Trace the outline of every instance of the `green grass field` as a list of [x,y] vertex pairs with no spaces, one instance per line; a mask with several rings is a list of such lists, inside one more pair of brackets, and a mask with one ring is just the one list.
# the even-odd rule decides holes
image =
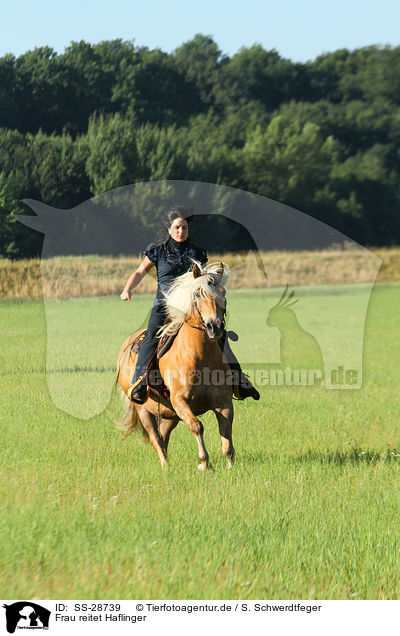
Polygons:
[[[169,470],[162,473],[156,454],[137,434],[122,442],[111,418],[123,411],[116,397],[104,412],[84,421],[55,408],[48,389],[56,392],[60,403],[89,410],[108,401],[99,388],[112,385],[117,350],[128,333],[143,322],[150,307],[150,297],[140,296],[131,307],[114,297],[59,301],[47,306],[49,325],[48,387],[46,372],[46,326],[44,304],[36,301],[0,303],[1,353],[1,482],[0,553],[2,598],[46,598],[123,599],[134,598],[219,599],[230,598],[394,599],[400,597],[398,566],[400,527],[399,335],[400,285],[375,286],[371,297],[365,333],[363,389],[352,391],[264,386],[260,402],[235,403],[234,439],[237,463],[229,472],[221,456],[217,427],[213,414],[203,416],[206,443],[214,471],[198,472],[196,442],[183,422],[171,437]],[[240,330],[239,357],[256,354],[262,326],[244,327],[266,290],[238,291],[230,295],[229,308],[233,326]],[[323,288],[319,293],[320,306],[345,308],[358,289]],[[80,347],[72,340],[79,327],[83,331]],[[97,316],[87,326],[82,317]],[[74,348],[73,363],[66,355]],[[319,321],[316,308],[310,318]]]

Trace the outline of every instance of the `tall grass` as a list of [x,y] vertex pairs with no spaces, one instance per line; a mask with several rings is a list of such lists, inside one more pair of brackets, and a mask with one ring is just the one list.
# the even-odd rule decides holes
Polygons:
[[[45,298],[90,297],[120,294],[131,272],[139,265],[140,259],[123,257],[113,258],[90,256],[88,257],[60,257],[40,261],[39,259],[14,261],[6,259],[0,260],[0,298],[40,299],[43,293]],[[209,255],[209,262],[222,259],[229,264],[232,269],[231,288],[283,286],[287,283],[294,286],[306,285],[368,283],[374,276],[374,267],[361,251],[354,250],[327,250],[311,252],[266,252],[261,255],[268,279],[257,266],[254,257],[250,254],[239,254]],[[400,281],[400,248],[386,248],[373,250],[375,254],[381,258],[383,262],[378,278],[379,282]],[[136,293],[152,293],[155,289],[155,278],[153,274],[145,277]]]

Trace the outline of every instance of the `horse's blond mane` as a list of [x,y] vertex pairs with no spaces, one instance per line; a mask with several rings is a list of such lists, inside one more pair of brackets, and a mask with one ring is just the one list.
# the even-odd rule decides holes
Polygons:
[[229,279],[230,273],[229,267],[223,263],[223,272],[221,275],[221,262],[214,262],[201,268],[200,262],[194,261],[201,271],[201,276],[194,278],[192,270],[176,278],[171,285],[168,292],[164,293],[164,302],[169,322],[158,330],[158,336],[160,337],[165,334],[172,335],[178,331],[192,310],[192,301],[194,292],[200,291],[203,296],[211,299],[215,298],[217,303],[224,304],[225,300],[223,294],[217,292],[215,285],[216,280],[219,286],[225,287]]

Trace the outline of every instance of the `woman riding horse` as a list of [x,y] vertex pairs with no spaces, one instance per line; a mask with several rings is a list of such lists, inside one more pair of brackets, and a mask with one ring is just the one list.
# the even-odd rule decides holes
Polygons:
[[[193,259],[204,265],[208,259],[206,251],[190,242],[188,238],[192,209],[181,206],[175,206],[163,216],[162,222],[169,235],[168,239],[160,243],[154,243],[149,245],[144,252],[144,259],[140,265],[130,276],[123,291],[120,296],[121,300],[126,301],[131,299],[131,291],[138,285],[145,275],[152,267],[156,266],[158,287],[152,310],[145,335],[139,349],[138,357],[132,382],[127,394],[131,401],[142,405],[147,399],[146,370],[158,344],[157,332],[164,323],[166,316],[163,293],[167,292],[172,282],[179,276],[193,267]],[[220,343],[231,370],[236,371],[239,380],[235,393],[236,397],[243,400],[248,397],[258,400],[260,396],[258,392],[243,373],[238,362],[228,344],[225,331]]]

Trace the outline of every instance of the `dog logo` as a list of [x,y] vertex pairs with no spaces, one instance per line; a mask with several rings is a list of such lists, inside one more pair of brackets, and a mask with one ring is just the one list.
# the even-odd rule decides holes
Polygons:
[[6,611],[6,626],[8,633],[13,634],[16,629],[48,629],[49,621],[51,612],[47,609],[37,604],[30,601],[20,601],[9,605],[5,604],[3,606]]

